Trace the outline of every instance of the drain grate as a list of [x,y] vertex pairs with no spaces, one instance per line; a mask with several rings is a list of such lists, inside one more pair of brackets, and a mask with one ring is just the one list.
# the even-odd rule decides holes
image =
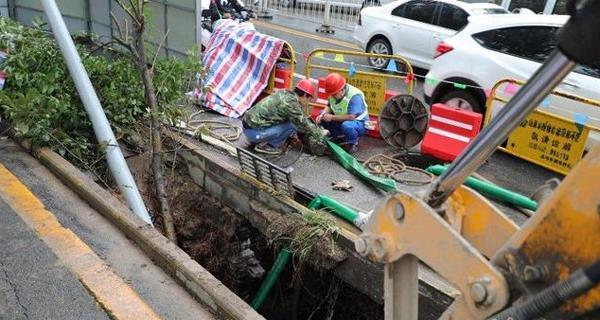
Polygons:
[[238,160],[242,171],[275,190],[286,194],[292,198],[294,195],[294,190],[291,177],[292,168],[284,169],[242,148],[237,148]]

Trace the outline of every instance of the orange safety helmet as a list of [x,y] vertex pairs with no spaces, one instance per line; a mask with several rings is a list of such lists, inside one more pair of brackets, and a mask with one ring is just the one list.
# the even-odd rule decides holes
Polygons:
[[328,95],[332,95],[337,93],[344,88],[346,84],[346,80],[344,77],[337,73],[331,73],[326,76],[325,81],[325,90]]
[[310,80],[306,79],[301,79],[296,86],[297,89],[310,95],[310,96],[314,96],[315,92],[314,86]]

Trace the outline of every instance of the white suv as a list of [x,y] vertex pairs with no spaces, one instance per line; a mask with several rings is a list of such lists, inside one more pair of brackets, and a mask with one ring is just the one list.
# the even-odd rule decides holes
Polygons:
[[[568,20],[568,16],[548,15],[508,15],[491,19],[480,17],[472,17],[466,28],[454,36],[439,44],[436,50],[436,57],[431,67],[424,85],[424,93],[426,102],[431,104],[439,102],[476,112],[485,113],[486,89],[492,88],[497,81],[503,78],[526,80],[540,67],[542,63],[557,46],[557,37],[560,27]],[[570,73],[556,89],[568,93],[593,99],[600,100],[600,64],[593,65],[579,65]],[[572,119],[578,114],[586,114],[589,118],[589,125],[600,126],[600,109],[562,98],[551,96],[548,107],[550,112]],[[493,114],[498,110],[494,106]],[[502,87],[500,93],[506,92]],[[453,83],[462,84],[457,86]]]
[[[416,67],[428,69],[433,59],[433,53],[438,43],[447,37],[453,35],[468,24],[468,16],[477,15],[488,15],[499,14],[508,15],[508,11],[498,5],[487,3],[469,3],[453,0],[399,0],[380,7],[368,7],[361,11],[358,23],[354,30],[353,38],[360,47],[367,52],[385,54],[397,54],[406,58]],[[388,63],[387,59],[369,59],[369,63],[375,68],[385,68]]]

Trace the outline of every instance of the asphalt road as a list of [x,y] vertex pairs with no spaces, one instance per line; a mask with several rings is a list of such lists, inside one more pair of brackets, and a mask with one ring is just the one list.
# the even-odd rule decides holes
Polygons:
[[[0,194],[0,218],[0,319],[110,319],[91,294],[107,294],[109,298],[117,297],[111,306],[121,307],[119,297],[136,298],[149,307],[162,319],[214,319],[212,315],[148,257],[124,234],[100,214],[94,210],[35,159],[10,140],[0,136],[0,164],[20,181],[43,205],[49,216],[60,224],[60,229],[75,235],[76,243],[67,238],[47,238],[44,233],[55,234],[55,228],[45,227],[45,233],[33,227],[25,218],[28,210],[16,209],[15,204],[28,207],[24,200]],[[72,266],[86,258],[90,266],[92,259],[102,262],[101,273],[87,281],[85,272],[77,274]],[[93,252],[85,255],[78,254],[82,245]],[[66,256],[55,251],[62,246],[68,248]],[[93,288],[95,277],[100,278],[101,287]],[[133,309],[133,298],[124,307]],[[13,210],[5,203],[11,198]],[[116,276],[105,277],[108,272]],[[87,291],[82,282],[86,283]]]
[[[352,42],[352,33],[344,30],[337,31],[333,35],[314,32],[318,24],[287,17],[284,18],[275,16],[272,20],[262,20],[255,23],[256,29],[266,34],[285,40],[292,45],[296,54],[296,73],[306,76],[305,67],[306,65],[304,55],[310,53],[313,49],[322,48],[355,51],[360,51],[358,47]],[[323,59],[317,58],[313,58],[312,62],[319,64],[346,69],[350,69],[350,64],[354,63],[355,68],[360,71],[377,72],[385,74],[385,71],[373,69],[368,64],[366,58],[356,57],[352,57],[348,55],[344,55],[344,63],[334,61],[336,56],[327,54]],[[398,93],[407,93],[406,85],[400,80],[389,80],[387,84],[389,89]],[[423,101],[423,95],[422,82],[420,79],[415,86],[413,94]],[[323,71],[316,70],[310,73],[311,78],[316,78],[326,75]],[[426,71],[418,69],[413,72],[418,75],[425,75]]]
[[78,280],[60,261],[52,251],[35,234],[4,201],[0,199],[0,319],[10,319],[14,320],[29,319],[110,319],[96,301]]

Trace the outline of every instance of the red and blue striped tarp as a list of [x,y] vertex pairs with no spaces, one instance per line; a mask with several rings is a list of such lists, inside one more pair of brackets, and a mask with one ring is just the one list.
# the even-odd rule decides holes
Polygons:
[[206,106],[211,109],[229,117],[238,118],[248,109],[268,84],[270,74],[283,48],[284,41],[258,32],[251,26],[243,23],[241,24],[227,19],[219,25],[213,33],[203,58],[203,64],[208,70],[207,74],[202,85],[206,90]]

